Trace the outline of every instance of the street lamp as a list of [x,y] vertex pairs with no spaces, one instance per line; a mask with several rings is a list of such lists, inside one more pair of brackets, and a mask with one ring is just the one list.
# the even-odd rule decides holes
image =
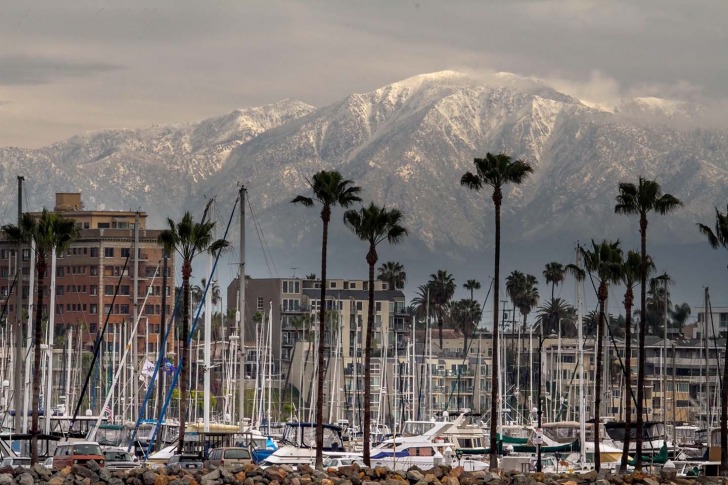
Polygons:
[[542,406],[541,397],[542,375],[542,371],[541,367],[542,363],[542,350],[544,341],[548,338],[555,338],[558,336],[554,334],[546,336],[539,334],[538,356],[539,366],[537,386],[537,425],[538,433],[536,442],[537,450],[537,455],[536,472],[542,472],[542,459],[541,444],[543,439],[542,434]]

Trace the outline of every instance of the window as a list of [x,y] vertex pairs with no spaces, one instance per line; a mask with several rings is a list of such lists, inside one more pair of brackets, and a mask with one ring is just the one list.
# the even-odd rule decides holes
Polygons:
[[122,258],[126,258],[130,256],[130,249],[128,248],[121,248],[121,256]]
[[93,258],[97,258],[99,254],[99,252],[98,248],[94,247],[93,247],[91,248],[90,249],[90,256]]
[[96,266],[92,266],[89,268],[89,272],[91,276],[98,276],[98,267]]
[[381,312],[382,308],[382,303],[381,301],[377,301],[376,303],[375,301],[375,306],[376,312]]
[[330,288],[334,288],[333,289],[337,288],[337,282],[335,281],[331,281],[330,284]]
[[114,257],[114,248],[112,247],[105,247],[104,250],[104,257]]
[[56,304],[56,314],[63,314],[63,306],[62,304],[58,304],[57,306]]
[[363,302],[361,301],[357,301],[356,304],[356,310],[358,311],[362,311],[363,309]]
[[8,296],[8,294],[9,290],[7,286],[3,286],[0,290],[0,295],[4,296]]
[[30,259],[30,249],[22,249],[22,261],[29,261]]
[[285,280],[282,283],[282,292],[285,293],[300,293],[300,281],[294,280],[291,281]]
[[119,294],[127,296],[130,294],[130,289],[129,285],[121,285]]
[[719,324],[721,327],[725,327],[728,326],[728,313],[720,313],[719,316]]
[[114,286],[112,285],[105,285],[104,288],[104,294],[109,295],[113,295],[114,293]]
[[57,266],[56,271],[56,276],[59,277],[63,277],[65,272],[65,267],[61,266]]
[[151,315],[154,314],[154,307],[151,305],[147,305],[146,304],[144,313],[147,315]]
[[258,297],[257,300],[257,307],[256,307],[258,311],[263,311],[264,309],[264,301],[263,297]]
[[64,294],[64,287],[61,285],[60,285],[56,287],[56,295],[59,296]]
[[291,311],[300,311],[300,300],[296,299],[283,299],[283,310],[284,312]]
[[100,222],[97,224],[97,228],[102,229],[110,228],[110,223],[106,222]]
[[123,314],[129,314],[129,305],[127,304],[121,304],[120,307],[120,313]]
[[107,315],[110,313],[111,309],[111,305],[109,304],[105,304],[104,307],[104,314]]
[[92,314],[97,314],[98,312],[98,305],[96,304],[90,304],[89,307],[89,313]]
[[93,296],[96,296],[98,293],[98,289],[97,285],[91,285],[89,288],[89,294]]

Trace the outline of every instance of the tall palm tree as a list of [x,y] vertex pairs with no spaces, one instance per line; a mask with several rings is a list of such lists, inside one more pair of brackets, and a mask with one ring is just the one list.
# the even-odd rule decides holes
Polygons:
[[467,356],[468,340],[471,336],[482,316],[482,310],[479,304],[472,299],[462,299],[457,301],[452,300],[449,306],[449,314],[453,328],[459,329],[463,334],[463,349]]
[[379,207],[372,203],[370,205],[359,210],[348,210],[344,215],[344,222],[361,240],[368,243],[368,251],[366,255],[366,260],[369,266],[368,305],[364,363],[365,372],[364,379],[364,401],[363,460],[366,466],[370,466],[371,400],[371,358],[374,334],[374,294],[375,266],[378,260],[377,245],[386,240],[391,244],[399,244],[407,235],[407,229],[402,225],[403,215],[401,211],[384,207]]
[[[623,302],[625,310],[625,323],[624,327],[625,335],[625,353],[624,362],[626,390],[625,391],[625,421],[626,427],[625,436],[623,444],[623,454],[621,460],[621,469],[625,471],[628,464],[628,454],[630,442],[630,431],[632,415],[631,411],[632,407],[632,374],[631,369],[632,337],[631,333],[632,329],[632,317],[634,298],[633,288],[638,284],[641,272],[642,265],[640,253],[633,251],[629,251],[623,263],[621,281],[626,289]],[[654,268],[654,264],[650,261],[647,268]]]
[[681,334],[683,333],[685,323],[691,314],[691,306],[685,302],[681,304],[675,304],[673,308],[669,310],[670,316],[673,321],[673,328],[677,328],[677,332]]
[[[599,305],[599,317],[597,331],[597,357],[595,375],[595,404],[594,411],[595,415],[594,422],[599,424],[599,418],[601,401],[603,365],[603,345],[605,330],[605,322],[606,318],[605,305],[608,295],[609,284],[620,282],[622,270],[622,251],[619,246],[619,241],[613,242],[604,241],[598,244],[592,240],[592,250],[580,248],[584,261],[586,270],[592,275],[596,274],[599,283],[597,293]],[[600,453],[599,448],[600,442],[598,425],[594,426],[594,450],[595,470],[600,471]]]
[[308,183],[313,192],[313,197],[297,196],[290,202],[312,208],[316,204],[322,205],[320,215],[323,224],[322,235],[320,306],[319,319],[319,336],[317,362],[318,367],[316,409],[316,450],[315,467],[319,470],[323,469],[323,414],[325,375],[325,363],[324,359],[325,347],[325,340],[327,268],[328,227],[331,217],[332,207],[339,206],[347,208],[362,199],[357,195],[362,191],[360,187],[353,185],[353,181],[344,178],[339,172],[334,170],[330,171],[323,170],[314,174],[312,178]]
[[407,277],[404,267],[400,262],[389,261],[382,264],[378,269],[378,274],[377,279],[387,282],[389,290],[404,289],[406,283]]
[[543,274],[547,284],[551,283],[551,297],[553,300],[554,296],[555,286],[557,286],[564,281],[565,277],[566,270],[562,264],[557,262],[551,262],[546,264]]
[[435,273],[430,275],[430,279],[428,283],[430,291],[430,302],[438,322],[439,340],[440,349],[443,349],[443,331],[444,319],[446,315],[446,306],[452,298],[455,291],[456,285],[452,275],[445,270],[439,270]]
[[[43,305],[43,290],[48,263],[48,257],[52,255],[54,251],[64,252],[79,233],[74,221],[54,212],[50,212],[44,208],[38,220],[28,213],[23,213],[19,225],[6,225],[1,228],[10,241],[30,245],[34,249],[36,256],[35,268],[37,277],[36,306],[33,330],[34,359],[32,393],[31,452],[31,465],[38,463],[38,445],[41,369],[41,357]],[[49,311],[56,310],[49,307]]]
[[[618,185],[619,193],[616,198],[615,213],[629,215],[639,215],[639,227],[641,243],[641,257],[642,264],[640,278],[641,291],[638,351],[637,410],[636,426],[638,430],[642,429],[644,422],[644,394],[645,366],[644,353],[647,313],[646,315],[647,267],[648,258],[646,242],[648,221],[647,215],[650,211],[665,215],[684,205],[680,200],[669,194],[663,194],[660,184],[653,180],[649,180],[639,177],[637,184],[623,182]],[[641,471],[642,465],[642,453],[643,437],[642,433],[638,431],[636,441],[636,457],[635,470]]]
[[182,352],[180,356],[181,364],[179,385],[180,397],[180,413],[178,453],[182,453],[184,448],[185,429],[187,418],[187,371],[189,364],[189,334],[191,298],[190,280],[192,272],[192,259],[201,252],[208,251],[214,253],[223,249],[229,245],[228,241],[221,239],[214,240],[213,233],[215,222],[206,220],[207,208],[202,222],[196,223],[189,212],[185,213],[180,221],[176,223],[171,218],[167,219],[168,228],[162,231],[158,237],[158,241],[169,255],[175,251],[182,257],[182,286],[183,296],[182,331]]
[[503,154],[494,155],[488,152],[485,158],[474,158],[474,164],[476,169],[475,173],[467,172],[461,177],[461,185],[473,190],[478,191],[486,185],[493,188],[492,199],[495,211],[495,243],[494,266],[493,327],[492,338],[492,374],[490,434],[490,469],[495,471],[498,467],[497,439],[498,389],[498,340],[500,248],[501,226],[501,209],[503,198],[503,186],[510,184],[520,185],[529,174],[533,172],[533,168],[530,163],[519,160],[512,160],[510,156]]
[[468,279],[463,285],[463,286],[466,290],[470,291],[470,299],[473,300],[474,298],[474,291],[477,290],[481,289],[481,284],[478,280],[472,279]]
[[[720,423],[721,429],[720,433],[721,437],[721,460],[720,471],[722,475],[728,471],[728,385],[728,358],[724,359],[723,384],[721,394],[721,410]],[[721,246],[728,250],[728,205],[726,211],[724,214],[716,208],[716,216],[713,230],[707,225],[698,223],[698,228],[701,233],[706,236],[710,245],[716,250]],[[728,339],[726,339],[726,355],[728,355]]]
[[427,316],[428,309],[430,301],[429,294],[429,284],[423,284],[418,286],[414,296],[410,303],[412,310],[411,314],[417,319],[421,319]]
[[506,278],[506,290],[513,303],[515,308],[519,310],[523,316],[522,330],[526,328],[527,316],[538,304],[539,300],[539,294],[537,286],[538,282],[534,275],[524,274],[518,271],[514,271]]
[[[577,313],[576,308],[561,298],[554,298],[538,308],[537,321],[541,328],[544,335],[559,334],[559,326],[553,326],[553,322],[563,319],[569,320],[575,323]],[[575,326],[567,328],[561,328],[561,337],[572,337],[572,330],[576,328]]]

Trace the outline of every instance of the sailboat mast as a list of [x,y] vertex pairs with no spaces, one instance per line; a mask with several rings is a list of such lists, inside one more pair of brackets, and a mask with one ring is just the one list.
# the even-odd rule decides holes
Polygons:
[[[14,421],[14,431],[17,432],[21,429],[21,415],[20,411],[23,407],[21,400],[23,385],[22,381],[23,355],[22,326],[22,272],[21,268],[22,256],[22,244],[18,242],[16,250],[16,297],[14,335],[14,373],[13,398],[14,406],[16,411]],[[21,227],[22,217],[22,197],[24,176],[18,176],[18,227]]]
[[[580,284],[577,278],[576,285],[577,324],[578,336],[579,362],[578,366],[579,370],[579,405],[580,445],[580,461],[582,464],[586,462],[585,451],[586,434],[585,431],[585,409],[584,386],[584,345],[582,323],[582,308]],[[577,246],[577,267],[581,270],[581,255],[579,246]],[[597,422],[594,426],[598,426]]]
[[50,417],[51,415],[51,397],[53,393],[53,346],[54,342],[55,312],[56,275],[57,259],[57,253],[54,247],[51,252],[51,274],[49,288],[49,312],[48,348],[47,384],[45,398],[45,433],[50,435],[51,423]]
[[[28,412],[30,407],[31,369],[31,359],[25,358],[25,385],[20,389],[24,389],[23,414],[23,418],[22,427],[23,433],[27,433],[28,427]],[[31,241],[30,259],[29,288],[34,288],[35,282],[35,266],[36,262],[35,251],[35,243]],[[32,329],[34,308],[32,293],[30,291],[28,301],[28,312],[27,329]],[[29,330],[26,340],[26,347],[30,350],[32,343],[32,334]]]
[[214,282],[213,267],[213,257],[212,253],[208,252],[208,267],[207,271],[208,277],[207,286],[205,296],[204,340],[204,351],[203,363],[204,367],[203,380],[203,427],[205,432],[209,434],[210,416],[210,388],[211,360],[210,356],[211,348],[212,304],[213,280]]
[[238,384],[239,392],[239,410],[238,417],[240,425],[240,430],[244,432],[245,392],[245,385],[244,383],[245,373],[245,289],[246,284],[245,277],[245,196],[246,190],[244,186],[241,186],[239,191],[240,205],[240,216],[239,239],[240,255],[239,272],[238,276],[239,280],[238,318],[239,328],[239,347],[240,351]]

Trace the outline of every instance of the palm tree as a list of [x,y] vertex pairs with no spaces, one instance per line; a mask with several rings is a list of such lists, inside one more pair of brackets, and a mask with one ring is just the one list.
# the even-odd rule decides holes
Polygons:
[[[28,213],[23,213],[19,225],[6,225],[1,228],[9,240],[22,244],[31,245],[36,255],[36,261],[35,268],[37,277],[36,308],[33,329],[34,358],[32,391],[31,454],[31,464],[35,465],[38,461],[38,444],[41,371],[41,357],[43,306],[43,290],[48,263],[48,256],[52,255],[54,251],[64,252],[79,233],[74,221],[54,212],[50,212],[44,208],[39,219],[32,216]],[[55,311],[50,307],[48,311]]]
[[559,329],[559,325],[553,326],[554,321],[567,320],[575,323],[577,313],[576,308],[561,298],[555,298],[550,300],[545,304],[538,308],[537,321],[542,329],[543,335],[559,334],[563,337],[571,337],[574,332],[571,330],[576,330],[575,324],[567,328],[563,328]]
[[473,300],[474,298],[474,291],[477,290],[481,289],[481,284],[478,280],[472,279],[466,281],[463,285],[465,289],[470,291],[470,299]]
[[326,271],[328,236],[328,227],[331,217],[332,206],[339,206],[346,208],[362,200],[358,195],[361,190],[359,186],[354,186],[352,181],[344,178],[339,172],[334,170],[330,171],[323,170],[316,173],[308,182],[313,192],[313,197],[297,196],[291,202],[295,204],[300,204],[306,207],[312,207],[317,203],[321,205],[320,217],[323,223],[322,238],[320,307],[319,318],[319,336],[317,362],[318,376],[316,407],[316,454],[315,465],[318,470],[323,469],[323,414],[325,375],[326,370],[324,358],[325,348],[325,321],[327,275]]
[[517,271],[513,271],[506,281],[506,290],[514,305],[520,311],[523,316],[523,320],[522,329],[525,331],[528,314],[538,305],[539,299],[539,294],[537,286],[538,282],[535,276],[528,274],[524,274]]
[[494,267],[493,327],[492,338],[492,364],[493,370],[491,388],[490,451],[490,470],[498,469],[497,452],[497,421],[496,417],[498,412],[498,347],[499,289],[501,214],[501,207],[503,199],[502,187],[506,184],[521,184],[529,174],[533,172],[532,164],[519,160],[512,160],[510,156],[503,154],[494,155],[488,152],[485,158],[474,158],[474,164],[476,169],[475,173],[467,172],[461,177],[461,185],[477,191],[487,185],[493,188],[492,199],[495,211],[495,244]]
[[214,240],[213,233],[215,222],[206,220],[207,208],[202,221],[198,223],[194,222],[191,214],[186,212],[178,224],[170,218],[166,219],[168,227],[159,234],[158,241],[167,253],[177,252],[182,257],[182,286],[183,296],[182,333],[182,352],[180,356],[181,366],[179,373],[183,376],[179,381],[180,401],[180,413],[178,453],[182,453],[184,446],[185,431],[187,416],[187,376],[189,349],[189,333],[191,298],[190,279],[192,272],[192,259],[201,252],[208,251],[214,253],[223,249],[229,245],[228,241],[221,239]]
[[[601,401],[603,364],[603,344],[606,318],[605,305],[608,295],[608,289],[610,284],[619,282],[621,278],[622,266],[622,251],[619,246],[619,241],[613,242],[604,241],[598,244],[592,240],[592,250],[580,248],[584,261],[586,270],[591,274],[596,273],[599,283],[597,294],[599,305],[599,317],[597,329],[597,357],[595,375],[595,414],[594,423],[600,423],[599,418]],[[599,427],[595,425],[594,430],[594,450],[595,470],[600,471]]]
[[[721,410],[720,423],[721,429],[720,433],[721,437],[721,460],[720,471],[723,476],[728,470],[728,389],[725,383],[728,383],[728,358],[724,359],[723,382],[721,397]],[[706,236],[710,245],[715,249],[721,246],[728,250],[728,205],[726,212],[722,213],[716,207],[716,214],[714,230],[707,225],[699,223],[697,224],[700,232]],[[726,340],[726,355],[728,355],[728,337]]]
[[551,283],[551,297],[553,300],[554,296],[555,286],[557,286],[564,281],[565,277],[566,270],[562,264],[557,262],[551,262],[546,265],[543,274],[547,284]]
[[344,222],[361,240],[368,243],[368,251],[366,255],[366,260],[369,266],[368,305],[364,363],[365,370],[364,381],[364,401],[363,460],[366,466],[370,466],[370,449],[371,405],[370,399],[371,389],[371,358],[374,335],[374,294],[375,266],[378,260],[377,245],[386,240],[391,244],[399,244],[407,235],[407,230],[402,224],[403,215],[399,210],[379,207],[372,203],[367,207],[356,210],[348,210],[344,215]]
[[418,319],[421,319],[427,316],[430,301],[429,294],[429,284],[422,284],[424,285],[419,285],[414,297],[411,299],[410,305],[412,308],[411,314]]
[[468,340],[472,334],[481,318],[482,314],[482,310],[479,304],[472,299],[462,299],[458,301],[452,301],[449,309],[452,326],[459,329],[463,334],[463,349],[467,356]]
[[[640,278],[641,292],[638,352],[637,409],[637,429],[641,430],[644,423],[644,394],[645,366],[644,353],[647,313],[646,315],[647,267],[648,258],[646,242],[648,221],[647,214],[652,211],[663,215],[673,211],[683,205],[680,200],[669,194],[663,194],[661,186],[655,180],[649,180],[639,177],[638,184],[628,183],[619,183],[619,193],[616,198],[615,213],[630,215],[635,214],[639,215],[639,227],[641,243],[641,260],[642,264]],[[635,470],[641,471],[642,465],[642,454],[643,434],[638,432],[636,442],[636,457]]]
[[378,269],[378,274],[377,279],[388,283],[388,289],[392,290],[399,289],[404,289],[406,283],[407,277],[404,267],[401,263],[390,261],[382,264]]
[[677,332],[681,334],[683,333],[685,323],[691,314],[691,308],[688,303],[685,302],[681,304],[675,304],[673,308],[669,310],[670,316],[673,321],[673,328],[677,328]]
[[[623,454],[621,460],[621,469],[625,471],[628,464],[628,454],[630,437],[632,398],[633,393],[631,383],[631,351],[632,311],[634,299],[633,291],[639,280],[642,264],[640,254],[634,251],[629,251],[623,263],[621,280],[626,289],[623,302],[625,310],[625,323],[624,327],[625,335],[625,356],[624,360],[626,389],[625,394],[625,421],[626,427],[625,436],[623,444]],[[648,267],[654,269],[654,264],[650,261]]]
[[434,313],[437,318],[438,325],[440,349],[443,349],[443,325],[445,314],[445,307],[452,298],[455,291],[456,285],[452,275],[445,270],[439,270],[435,273],[430,275],[430,279],[428,283],[430,291],[430,301]]

